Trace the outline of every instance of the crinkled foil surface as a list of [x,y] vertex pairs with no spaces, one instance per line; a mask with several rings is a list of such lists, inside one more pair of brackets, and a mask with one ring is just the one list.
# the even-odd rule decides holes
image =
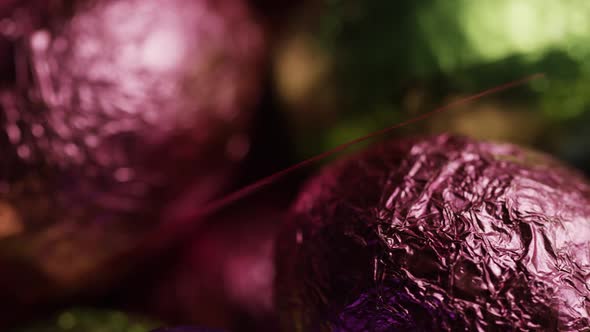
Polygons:
[[327,168],[307,185],[293,209],[293,217],[283,230],[278,242],[276,294],[285,331],[589,331],[590,263],[590,185],[580,174],[548,156],[528,151],[513,145],[474,141],[467,138],[443,135],[434,137],[393,141]]
[[227,183],[233,168],[248,152],[251,109],[257,103],[260,78],[258,72],[264,53],[264,34],[243,0],[208,1],[204,0],[78,0],[26,1],[3,21],[2,32],[15,44],[16,83],[0,92],[0,183],[0,237],[3,255],[27,257],[55,282],[69,286],[86,279],[97,265],[138,242],[145,233],[152,232],[166,222],[180,218],[216,194]]

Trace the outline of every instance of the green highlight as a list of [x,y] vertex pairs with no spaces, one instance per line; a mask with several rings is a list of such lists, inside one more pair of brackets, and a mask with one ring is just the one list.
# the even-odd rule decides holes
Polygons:
[[77,309],[72,309],[56,314],[53,319],[43,322],[43,321],[24,327],[14,329],[8,332],[147,332],[160,326],[157,322],[144,318],[130,315],[117,311],[86,309]]

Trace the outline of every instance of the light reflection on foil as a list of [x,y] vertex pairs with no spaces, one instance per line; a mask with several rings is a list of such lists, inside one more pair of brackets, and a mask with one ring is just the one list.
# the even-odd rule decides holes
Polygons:
[[260,83],[260,69],[265,46],[261,29],[242,0],[207,1],[203,0],[124,0],[90,1],[75,1],[72,16],[47,9],[35,8],[36,2],[29,2],[30,21],[15,20],[24,41],[17,44],[19,56],[28,60],[30,75],[21,70],[17,85],[0,92],[0,125],[5,130],[0,139],[0,159],[1,200],[14,211],[15,217],[1,220],[0,234],[9,259],[26,259],[63,287],[75,289],[82,283],[93,283],[99,265],[140,242],[144,234],[164,232],[169,221],[204,202],[220,191],[229,180],[232,168],[248,153],[250,112],[257,100]]
[[588,279],[590,268],[590,184],[580,174],[548,156],[532,152],[513,145],[482,142],[456,136],[443,135],[427,138],[392,141],[329,167],[308,184],[293,207],[293,217],[278,239],[276,294],[287,331],[520,331],[586,331],[590,323],[590,290]]

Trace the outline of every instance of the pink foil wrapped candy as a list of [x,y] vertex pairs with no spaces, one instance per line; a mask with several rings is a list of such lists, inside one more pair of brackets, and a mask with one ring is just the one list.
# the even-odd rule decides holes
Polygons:
[[392,141],[328,167],[308,184],[292,209],[292,217],[278,240],[276,294],[284,331],[586,331],[590,323],[589,289],[590,263],[590,184],[580,174],[548,156],[512,145],[477,141],[462,137],[443,135],[432,137]]
[[188,240],[174,256],[168,265],[156,262],[156,266],[149,269],[152,273],[158,273],[151,284],[143,285],[128,297],[138,300],[138,307],[148,306],[143,310],[168,322],[182,324],[188,323],[223,328],[233,331],[276,331],[276,323],[273,298],[273,282],[275,273],[274,258],[275,238],[291,199],[291,195],[285,195],[283,184],[280,191],[266,191],[238,202],[215,215],[187,238]]
[[42,11],[35,1],[29,3],[30,20],[21,22],[22,40],[17,46],[26,70],[19,71],[18,85],[0,94],[0,122],[4,130],[0,138],[0,244],[1,260],[25,262],[47,278],[51,289],[78,289],[88,285],[95,289],[116,271],[129,268],[116,257],[149,240],[164,243],[183,228],[179,221],[223,189],[231,178],[232,170],[248,152],[250,112],[257,101],[264,50],[262,32],[243,0],[208,1],[204,0],[113,0],[101,1],[83,0],[74,2],[49,1]]

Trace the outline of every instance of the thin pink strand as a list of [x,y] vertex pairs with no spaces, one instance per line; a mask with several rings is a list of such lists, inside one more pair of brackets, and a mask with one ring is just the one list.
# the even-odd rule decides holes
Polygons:
[[228,205],[249,195],[293,172],[344,150],[358,143],[383,135],[401,127],[424,120],[436,114],[457,106],[469,103],[480,98],[506,90],[529,82],[536,79],[543,78],[545,74],[539,73],[498,86],[461,99],[411,119],[396,124],[392,126],[355,139],[337,146],[329,150],[298,163],[275,173],[257,181],[206,205],[189,218],[201,217],[209,215]]

